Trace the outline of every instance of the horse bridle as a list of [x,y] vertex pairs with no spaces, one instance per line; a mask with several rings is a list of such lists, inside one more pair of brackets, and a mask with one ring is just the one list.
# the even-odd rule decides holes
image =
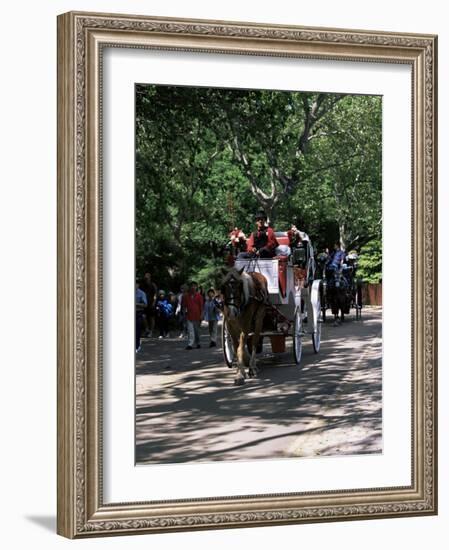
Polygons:
[[224,296],[224,303],[227,307],[231,306],[235,307],[239,312],[241,308],[241,300],[239,304],[236,303],[236,298],[234,290],[234,286],[231,282],[231,281],[235,281],[236,283],[240,283],[239,282],[235,277],[231,277],[223,286],[226,290],[230,288],[230,292],[223,292]]

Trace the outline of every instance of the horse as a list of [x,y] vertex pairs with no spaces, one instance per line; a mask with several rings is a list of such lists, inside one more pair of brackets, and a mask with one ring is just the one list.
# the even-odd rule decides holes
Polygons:
[[[337,326],[340,322],[344,322],[345,314],[349,314],[349,310],[351,301],[351,294],[348,281],[343,273],[343,269],[341,267],[334,270],[328,270],[326,274],[327,280],[327,293],[333,316],[334,314],[334,326]],[[340,319],[338,314],[340,310]]]
[[[245,367],[249,367],[248,376],[257,376],[259,371],[256,364],[256,352],[262,330],[265,313],[268,302],[268,292],[266,279],[262,274],[255,272],[246,272],[242,269],[231,268],[223,280],[221,290],[223,297],[223,308],[224,320],[231,336],[237,368],[234,384],[241,385],[245,383],[246,374]],[[247,352],[246,345],[251,334],[251,357]]]

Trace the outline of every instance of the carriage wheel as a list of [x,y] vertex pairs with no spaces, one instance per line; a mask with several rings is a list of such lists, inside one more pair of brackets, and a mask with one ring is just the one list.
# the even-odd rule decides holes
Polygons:
[[224,320],[223,322],[222,327],[222,343],[224,359],[226,364],[230,369],[233,365],[234,355],[234,349],[231,335],[228,329],[227,324]]
[[301,333],[302,329],[301,310],[299,306],[295,313],[293,331],[293,350],[294,360],[296,364],[299,364],[301,359],[302,353],[302,335]]
[[320,292],[317,292],[316,297],[316,304],[312,305],[313,315],[313,327],[312,340],[314,352],[317,353],[319,352],[321,339],[321,325],[319,317],[320,317],[320,311],[322,311],[321,303],[321,299]]
[[321,315],[322,323],[326,323],[326,312],[327,306],[326,301],[326,284],[323,282],[320,288],[320,292],[321,310]]
[[316,354],[320,351],[321,339],[321,332],[320,313],[321,305],[319,302],[317,308],[314,312],[313,329],[312,338],[313,350]]

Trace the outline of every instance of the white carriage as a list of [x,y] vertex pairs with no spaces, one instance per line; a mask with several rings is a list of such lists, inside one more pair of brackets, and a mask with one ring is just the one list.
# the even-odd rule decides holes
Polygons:
[[[273,258],[268,259],[252,258],[236,258],[235,267],[250,272],[259,272],[264,275],[268,283],[269,301],[264,320],[264,328],[261,336],[270,338],[273,352],[284,352],[286,348],[286,338],[293,337],[293,354],[295,363],[300,364],[302,352],[302,338],[309,333],[311,335],[314,352],[319,353],[321,338],[321,324],[320,319],[321,311],[322,285],[321,279],[315,279],[315,264],[313,250],[310,240],[306,234],[300,234],[302,239],[298,246],[292,249],[288,245],[288,236],[286,232],[276,232],[276,237],[280,245],[276,252],[280,253]],[[234,352],[230,335],[224,321],[223,326],[223,350],[226,363],[231,367],[234,357]]]

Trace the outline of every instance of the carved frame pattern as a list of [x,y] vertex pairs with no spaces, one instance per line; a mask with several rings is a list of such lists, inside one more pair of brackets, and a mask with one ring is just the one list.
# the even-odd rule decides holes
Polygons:
[[[375,32],[184,20],[71,12],[58,17],[58,367],[58,533],[71,538],[99,535],[277,524],[435,514],[437,510],[436,367],[436,164],[436,37]],[[411,64],[413,71],[413,231],[423,256],[414,278],[415,299],[412,313],[418,315],[413,334],[414,375],[412,392],[413,414],[412,486],[347,491],[238,497],[219,497],[212,499],[103,505],[102,499],[101,390],[101,176],[101,52],[104,45],[116,47],[136,47],[259,55],[288,56]]]

